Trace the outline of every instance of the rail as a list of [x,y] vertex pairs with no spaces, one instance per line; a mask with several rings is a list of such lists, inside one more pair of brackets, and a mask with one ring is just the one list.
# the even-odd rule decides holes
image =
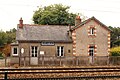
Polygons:
[[[111,68],[105,67],[103,67],[99,68],[101,67],[98,67],[94,68],[25,68],[21,69],[23,68],[19,69],[0,69],[0,74],[3,74],[4,76],[4,78],[1,78],[7,80],[7,79],[11,80],[9,79],[13,80],[17,80],[26,79],[24,80],[33,79],[40,79],[44,80],[47,78],[39,78],[41,77],[37,78],[38,77],[34,78],[36,77],[32,78],[12,78],[12,79],[8,77],[9,74],[13,75],[12,74],[18,75],[16,74],[44,74],[42,75],[46,74],[59,73],[60,75],[60,73],[64,74],[63,73],[65,74],[68,73],[66,74],[70,73],[74,74],[75,73],[86,73],[101,72],[120,72],[120,67],[109,67]],[[109,74],[111,75],[104,75],[90,76],[77,76],[67,77],[69,76],[65,77],[59,77],[49,78],[48,76],[47,80],[52,80],[50,79],[54,80],[58,80],[73,79],[81,79],[85,78],[83,79],[88,78],[88,79],[93,78],[120,78],[120,75],[115,75],[111,74],[113,75]]]

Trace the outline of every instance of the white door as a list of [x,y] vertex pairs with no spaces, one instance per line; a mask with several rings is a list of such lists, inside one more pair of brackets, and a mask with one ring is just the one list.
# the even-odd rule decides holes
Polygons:
[[89,55],[90,57],[89,56],[90,63],[93,63],[94,61],[94,46],[90,46],[89,49]]
[[36,46],[31,46],[31,57],[30,64],[33,65],[38,65],[38,47]]

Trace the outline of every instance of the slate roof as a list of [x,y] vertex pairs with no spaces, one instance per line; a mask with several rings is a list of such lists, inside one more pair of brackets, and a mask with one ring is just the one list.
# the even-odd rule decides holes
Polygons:
[[91,20],[95,20],[97,22],[109,31],[113,31],[110,29],[104,24],[97,19],[93,16],[93,17],[90,18],[82,22],[81,23],[81,24],[72,28],[71,30],[74,30],[79,27],[85,24]]
[[16,40],[19,41],[45,41],[60,42],[72,42],[72,39],[68,36],[67,31],[69,31],[69,27],[67,26],[53,25],[24,25],[23,28],[18,28],[17,32],[16,33]]

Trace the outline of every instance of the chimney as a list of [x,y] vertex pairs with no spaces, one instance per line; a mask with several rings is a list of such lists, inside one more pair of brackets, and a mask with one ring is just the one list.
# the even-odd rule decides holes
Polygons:
[[23,22],[22,18],[20,18],[19,23],[19,28],[23,28]]
[[80,16],[76,16],[75,21],[75,26],[77,26],[81,24],[81,20]]

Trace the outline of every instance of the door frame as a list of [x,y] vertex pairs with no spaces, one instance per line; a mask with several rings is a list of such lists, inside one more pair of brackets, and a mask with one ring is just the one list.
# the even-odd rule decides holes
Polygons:
[[[38,58],[39,54],[38,56],[39,50],[39,46],[37,45],[31,45],[30,48],[30,65],[38,65]],[[34,52],[34,56],[32,58],[32,47],[34,47],[33,54]],[[35,48],[35,47],[37,47],[37,54]],[[37,56],[36,57],[36,55],[37,55]]]
[[89,61],[91,64],[94,63],[94,57],[95,49],[95,45],[90,45],[89,48]]

